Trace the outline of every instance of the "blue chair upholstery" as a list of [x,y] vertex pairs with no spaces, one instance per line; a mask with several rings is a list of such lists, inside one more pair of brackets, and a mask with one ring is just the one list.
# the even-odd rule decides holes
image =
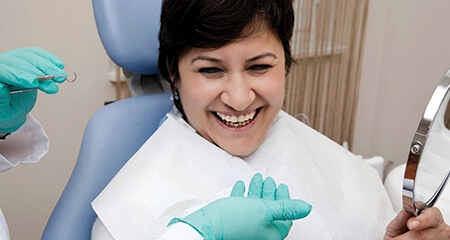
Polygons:
[[93,4],[94,15],[99,35],[107,53],[113,62],[125,70],[132,73],[127,79],[128,86],[132,96],[170,91],[170,86],[163,81],[159,76],[157,65],[159,44],[158,37],[160,22],[160,16],[162,0],[92,0]]
[[93,9],[99,35],[107,53],[116,64],[126,70],[137,73],[146,74],[158,74],[157,64],[159,43],[158,38],[160,23],[160,16],[162,0],[93,0]]
[[77,162],[68,183],[63,192],[46,226],[42,239],[47,240],[77,240],[90,239],[91,230],[96,216],[90,204],[121,168],[134,154],[153,133],[157,128],[164,115],[171,110],[173,104],[168,93],[134,97],[105,106],[93,115],[86,128]]
[[[161,93],[130,98],[105,106],[92,116],[86,128],[76,164],[68,183],[51,215],[43,234],[42,239],[47,240],[77,240],[90,239],[91,231],[96,215],[90,204],[122,167],[154,132],[165,114],[170,111],[173,105],[169,93]],[[162,0],[93,0],[93,8],[98,31],[105,49],[112,60],[121,67],[138,75],[145,74],[158,74],[157,68],[159,20]]]

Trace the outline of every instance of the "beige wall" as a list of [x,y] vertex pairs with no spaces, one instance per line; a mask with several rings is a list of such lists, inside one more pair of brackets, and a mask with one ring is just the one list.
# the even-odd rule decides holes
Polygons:
[[75,163],[84,129],[90,116],[97,110],[103,106],[104,101],[113,99],[115,93],[113,88],[106,78],[109,65],[108,59],[97,34],[93,14],[91,1],[45,0],[22,0],[18,1],[8,0],[0,0],[0,52],[27,46],[39,46],[59,56],[65,63],[70,77],[73,71],[77,71],[78,79],[74,84],[65,83],[60,86],[60,92],[55,95],[39,94],[37,103],[32,113],[44,127],[50,139],[50,151],[38,164],[24,165],[0,174],[0,206],[9,224],[12,240],[33,239],[39,239],[49,216],[71,174],[72,169]]
[[380,155],[397,165],[406,161],[410,143],[429,99],[436,86],[450,65],[450,33],[449,29],[450,17],[450,1],[442,0],[432,0],[428,1],[416,0],[371,0],[368,21],[358,108],[357,112],[354,143],[354,152],[369,157],[375,155]]

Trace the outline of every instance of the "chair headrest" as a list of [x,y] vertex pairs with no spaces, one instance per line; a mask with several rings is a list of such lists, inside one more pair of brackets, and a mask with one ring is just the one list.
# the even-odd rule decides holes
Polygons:
[[157,64],[159,49],[159,45],[158,36],[160,24],[160,16],[162,0],[92,0],[97,29],[104,47],[108,55],[117,65],[128,71],[137,73],[148,74],[158,74]]

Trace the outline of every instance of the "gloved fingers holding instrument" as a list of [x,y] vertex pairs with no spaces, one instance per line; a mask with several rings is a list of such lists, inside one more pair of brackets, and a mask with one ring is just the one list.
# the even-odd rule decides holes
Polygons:
[[[26,115],[33,109],[37,96],[37,91],[26,91],[32,89],[38,89],[49,94],[53,94],[57,92],[58,88],[55,82],[62,83],[68,75],[63,71],[64,63],[56,56],[38,47],[26,48],[17,49],[6,52],[0,54],[0,133],[10,133],[15,131],[21,127],[26,119]],[[56,78],[39,81],[38,76],[49,75],[61,76]],[[10,93],[19,90],[26,90],[22,92],[13,94]]]
[[292,225],[292,220],[295,220],[306,217],[310,212],[313,207],[304,201],[291,199],[290,200],[289,191],[286,185],[282,184],[277,188],[274,180],[268,176],[264,182],[261,174],[255,174],[251,181],[247,197],[244,197],[245,187],[243,181],[238,181],[234,186],[230,197],[217,200],[189,215],[182,219],[176,218],[171,221],[169,225],[178,222],[183,222],[193,227],[205,239],[211,240],[216,239],[225,239],[229,240],[238,239],[256,239],[265,240],[282,239],[286,238]]

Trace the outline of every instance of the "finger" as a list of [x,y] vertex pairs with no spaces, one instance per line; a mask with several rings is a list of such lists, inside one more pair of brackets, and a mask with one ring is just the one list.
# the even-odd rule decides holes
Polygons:
[[272,177],[267,177],[263,183],[262,198],[262,199],[269,200],[275,200],[276,184]]
[[9,105],[11,98],[10,90],[5,84],[1,83],[0,84],[0,106]]
[[[292,221],[290,220],[286,221],[275,221],[272,223],[274,227],[277,231],[281,237],[281,239],[285,239],[287,236],[291,227],[292,227]],[[272,239],[276,239],[274,238],[269,238]]]
[[[38,75],[62,75],[66,77],[67,77],[67,73],[62,70],[53,62],[51,57],[49,56],[41,57],[43,56],[39,55],[40,52],[38,51],[19,51],[14,54],[14,56],[22,59],[30,63],[31,65],[40,70],[41,74]],[[60,82],[64,81],[64,78],[60,78],[58,82]],[[49,54],[51,53],[46,52]]]
[[386,229],[386,231],[385,235],[392,238],[396,236],[398,236],[408,231],[407,224],[408,219],[412,217],[413,215],[407,212],[403,209],[389,224]]
[[418,217],[410,218],[408,221],[407,225],[410,230],[419,231],[423,229],[431,228],[435,228],[437,227],[444,222],[443,217],[439,209],[435,207],[432,207],[427,209],[421,213]]
[[62,69],[65,67],[63,61],[55,55],[41,48],[37,47],[31,47],[27,48],[24,48],[23,50],[34,54],[46,59],[47,60],[51,62],[59,68]]
[[401,240],[422,239],[449,239],[449,235],[450,233],[445,224],[443,224],[442,227],[436,228],[429,228],[421,230],[419,230],[409,231],[401,235],[394,238],[396,240]]
[[287,185],[284,184],[280,184],[278,187],[277,191],[276,189],[275,200],[286,200],[290,199],[289,189],[288,189]]
[[312,206],[304,201],[300,200],[293,199],[291,200],[284,200],[270,201],[266,201],[267,205],[271,211],[272,215],[274,221],[279,220],[294,220],[306,217],[312,210]]
[[56,83],[51,80],[44,80],[46,81],[41,81],[38,86],[38,89],[48,94],[53,94],[57,93],[59,89]]
[[244,182],[239,180],[238,183],[237,181],[233,187],[232,191],[230,195],[230,197],[243,197],[245,190],[245,186]]
[[251,180],[249,187],[248,196],[250,198],[261,198],[262,189],[263,183],[263,179],[261,174],[260,173],[256,173]]
[[30,67],[30,71],[24,71],[13,66],[4,64],[0,64],[0,82],[4,83],[4,84],[13,86],[20,89],[25,88],[32,88],[37,87],[38,83],[36,76],[40,74],[40,72],[27,62],[21,59],[8,58],[15,64],[21,64],[24,66]]
[[51,74],[54,75],[60,75],[65,77],[57,77],[52,80],[58,83],[61,83],[65,81],[68,76],[68,74],[66,72],[62,71],[58,74]]

